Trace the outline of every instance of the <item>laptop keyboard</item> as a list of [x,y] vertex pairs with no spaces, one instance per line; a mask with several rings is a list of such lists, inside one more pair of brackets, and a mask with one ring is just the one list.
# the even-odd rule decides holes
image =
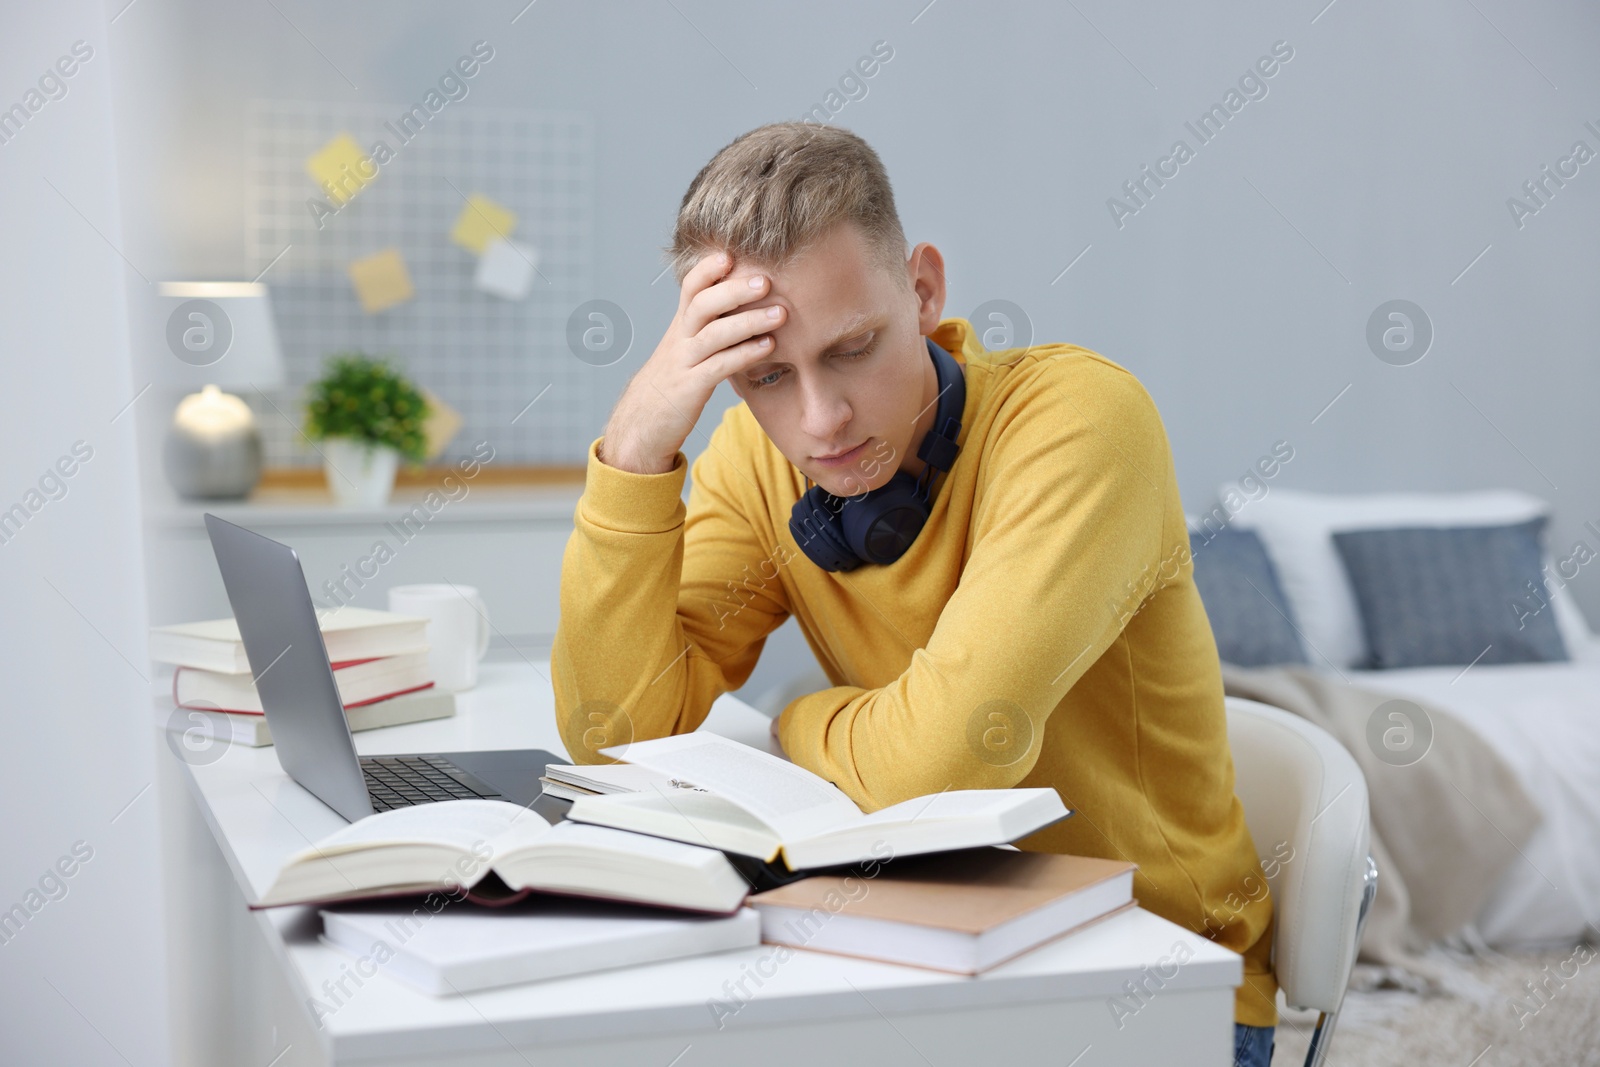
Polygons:
[[413,805],[454,799],[499,798],[503,794],[445,759],[434,756],[396,756],[392,757],[365,757],[360,760],[370,800],[375,811],[384,811]]

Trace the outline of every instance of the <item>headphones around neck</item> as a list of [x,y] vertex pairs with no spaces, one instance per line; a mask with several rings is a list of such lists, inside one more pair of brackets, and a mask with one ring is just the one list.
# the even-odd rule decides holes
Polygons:
[[919,534],[930,515],[933,495],[929,490],[935,471],[949,472],[961,448],[957,445],[966,396],[963,369],[947,351],[929,338],[924,338],[935,367],[940,389],[934,426],[922,440],[917,454],[926,466],[917,478],[898,470],[886,484],[855,497],[837,497],[807,479],[808,489],[793,507],[788,527],[799,546],[816,565],[832,572],[851,571],[865,563],[888,565],[899,559]]

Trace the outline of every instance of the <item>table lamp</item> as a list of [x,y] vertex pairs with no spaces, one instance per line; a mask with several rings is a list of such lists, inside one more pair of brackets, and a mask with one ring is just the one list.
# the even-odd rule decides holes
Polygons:
[[262,441],[253,413],[245,401],[223,389],[280,388],[285,384],[283,365],[266,285],[252,282],[161,282],[157,292],[168,353],[162,356],[160,378],[168,386],[197,389],[178,403],[163,446],[163,466],[168,480],[180,497],[192,500],[238,500],[246,498],[261,479]]

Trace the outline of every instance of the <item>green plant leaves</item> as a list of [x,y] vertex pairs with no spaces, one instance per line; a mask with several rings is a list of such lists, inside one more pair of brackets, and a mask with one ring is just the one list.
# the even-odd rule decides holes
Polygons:
[[332,354],[326,361],[323,376],[307,388],[305,433],[313,442],[335,436],[369,441],[393,447],[414,464],[426,459],[426,438],[422,428],[429,412],[427,401],[414,384],[386,361],[357,351]]

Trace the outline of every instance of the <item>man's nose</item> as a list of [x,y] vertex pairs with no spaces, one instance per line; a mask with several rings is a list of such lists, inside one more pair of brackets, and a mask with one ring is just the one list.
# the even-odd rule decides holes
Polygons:
[[851,406],[843,396],[821,385],[813,383],[810,387],[803,384],[800,390],[801,416],[801,429],[813,440],[835,447],[846,444],[841,438],[852,416]]

